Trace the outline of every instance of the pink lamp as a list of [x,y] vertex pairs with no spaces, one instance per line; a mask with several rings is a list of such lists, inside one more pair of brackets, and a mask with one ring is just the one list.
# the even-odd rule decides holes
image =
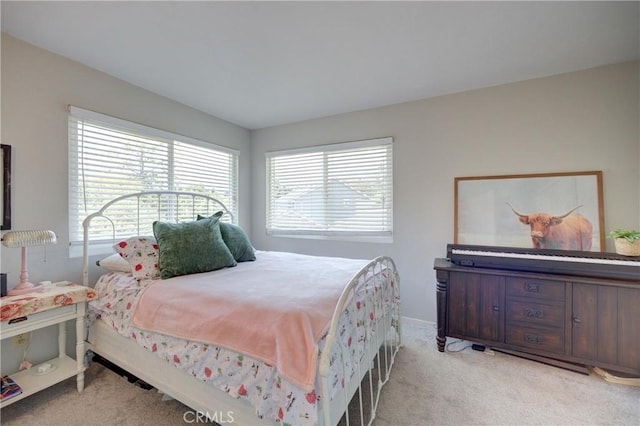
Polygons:
[[55,233],[49,230],[28,230],[26,231],[9,231],[4,234],[2,238],[2,244],[6,247],[13,248],[22,247],[22,253],[20,282],[16,287],[8,291],[8,296],[24,294],[37,289],[37,286],[28,281],[27,258],[27,246],[39,246],[58,243]]

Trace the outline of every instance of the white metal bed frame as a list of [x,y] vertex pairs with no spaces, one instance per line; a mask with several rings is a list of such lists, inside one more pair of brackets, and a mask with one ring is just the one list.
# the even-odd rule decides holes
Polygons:
[[[342,421],[348,426],[353,422],[352,416],[361,424],[371,424],[375,417],[382,387],[388,381],[395,357],[401,345],[399,277],[394,261],[390,257],[381,256],[372,260],[354,275],[344,290],[335,309],[324,347],[318,365],[320,402],[322,409],[318,414],[318,424],[323,425],[335,425]],[[257,418],[254,408],[246,401],[232,398],[222,391],[173,367],[133,341],[121,336],[107,324],[98,320],[89,329],[87,348],[155,387],[159,391],[176,399],[198,412],[214,416],[223,416],[225,411],[233,413],[233,424],[276,424],[272,421]],[[338,342],[338,322],[344,309],[355,309],[356,300],[354,296],[358,282],[375,279],[379,290],[372,293],[376,299],[374,305],[383,307],[382,312],[375,312],[374,321],[367,316],[357,318],[365,321],[366,330],[374,330],[367,335],[361,360],[357,365],[355,377],[330,398],[330,355],[334,346],[339,350],[343,350]],[[89,258],[88,251],[90,226],[93,219],[100,217],[110,220],[116,236],[115,225],[108,216],[109,208],[124,200],[137,199],[138,210],[141,197],[158,196],[158,207],[163,196],[167,204],[176,203],[186,197],[191,199],[194,219],[199,214],[222,210],[233,220],[233,216],[223,203],[207,195],[189,192],[167,191],[154,191],[130,194],[113,199],[83,221],[84,236],[83,245],[83,285],[89,286]],[[207,212],[195,211],[203,203],[214,208]],[[166,218],[166,211],[158,211],[158,217]],[[130,213],[140,220],[140,211]],[[180,220],[176,211],[173,221]],[[343,375],[346,379],[345,368],[342,364]],[[357,408],[353,409],[353,402],[357,403]]]

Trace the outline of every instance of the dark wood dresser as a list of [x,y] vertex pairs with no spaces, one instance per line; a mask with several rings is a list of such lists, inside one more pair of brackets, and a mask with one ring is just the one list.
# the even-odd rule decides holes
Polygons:
[[612,371],[640,377],[640,267],[640,259],[632,259],[627,262],[616,261],[601,267],[587,267],[585,262],[563,262],[559,265],[548,257],[531,261],[530,255],[524,260],[505,260],[502,255],[492,259],[477,258],[472,255],[451,255],[456,246],[451,244],[448,248],[449,258],[435,259],[435,266],[437,281],[438,350],[444,352],[447,336],[463,339],[501,350],[510,351],[536,359],[599,367]]

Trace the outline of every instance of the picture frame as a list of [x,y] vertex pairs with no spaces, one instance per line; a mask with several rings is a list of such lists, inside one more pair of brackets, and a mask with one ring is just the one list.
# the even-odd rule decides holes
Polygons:
[[0,217],[2,222],[0,224],[0,230],[11,230],[11,152],[12,150],[10,145],[0,144],[0,158],[2,165],[2,173],[0,173],[0,185],[2,188],[2,196],[0,199],[0,210],[1,214]]
[[590,251],[605,251],[602,171],[572,172],[465,177],[455,177],[454,243],[476,245]]

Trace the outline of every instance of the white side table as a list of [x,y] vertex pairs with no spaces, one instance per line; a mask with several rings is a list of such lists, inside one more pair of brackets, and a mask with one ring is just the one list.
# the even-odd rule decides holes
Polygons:
[[[0,409],[70,377],[77,376],[77,389],[81,393],[84,387],[84,357],[85,353],[84,342],[86,301],[96,298],[97,294],[93,289],[69,282],[59,282],[22,295],[0,297],[0,338],[3,340],[14,336],[58,324],[58,357],[33,366],[29,369],[8,375],[23,389],[21,394],[0,402]],[[76,320],[76,360],[66,355],[66,330],[65,323],[70,320]]]

